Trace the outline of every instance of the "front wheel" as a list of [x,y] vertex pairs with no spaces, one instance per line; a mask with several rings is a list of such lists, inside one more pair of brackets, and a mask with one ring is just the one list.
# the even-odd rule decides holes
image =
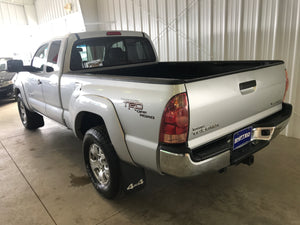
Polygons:
[[22,123],[26,129],[33,130],[38,128],[44,126],[44,121],[42,116],[34,112],[29,111],[26,107],[22,99],[20,94],[18,94],[17,101],[18,105],[18,109],[21,121],[22,121]]
[[87,172],[94,186],[99,193],[106,198],[111,199],[115,197],[118,193],[120,188],[120,172],[119,161],[117,156],[112,145],[106,130],[104,126],[100,126],[89,129],[86,133],[84,137],[83,143],[83,147],[84,159]]

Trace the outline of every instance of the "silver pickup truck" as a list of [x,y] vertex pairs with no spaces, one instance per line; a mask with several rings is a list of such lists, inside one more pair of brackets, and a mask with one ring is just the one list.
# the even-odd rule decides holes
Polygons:
[[288,78],[283,61],[219,61],[197,62],[159,62],[150,38],[144,32],[114,31],[101,31],[70,34],[63,38],[58,38],[44,44],[36,51],[30,66],[24,66],[21,60],[9,61],[7,66],[9,71],[18,73],[15,86],[20,117],[24,126],[28,129],[36,129],[44,125],[43,115],[71,128],[78,138],[83,139],[83,154],[87,172],[94,186],[104,197],[111,198],[115,197],[121,188],[130,191],[142,188],[145,184],[144,167],[161,173],[179,177],[196,176],[209,171],[221,171],[232,165],[243,163],[250,165],[253,163],[253,154],[266,146],[287,124],[293,107],[283,102],[288,86]]

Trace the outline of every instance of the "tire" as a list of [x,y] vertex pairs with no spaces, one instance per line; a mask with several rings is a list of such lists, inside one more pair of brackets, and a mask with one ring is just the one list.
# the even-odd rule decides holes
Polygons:
[[87,172],[96,190],[103,196],[108,199],[112,199],[116,197],[119,192],[120,188],[120,165],[119,160],[112,145],[106,130],[104,126],[99,126],[90,129],[86,133],[84,137],[83,143],[83,147],[84,159]]
[[18,105],[18,109],[21,121],[25,128],[30,130],[34,130],[40,127],[44,126],[44,121],[43,116],[40,115],[34,112],[29,111],[26,107],[22,99],[20,94],[18,94],[17,101]]

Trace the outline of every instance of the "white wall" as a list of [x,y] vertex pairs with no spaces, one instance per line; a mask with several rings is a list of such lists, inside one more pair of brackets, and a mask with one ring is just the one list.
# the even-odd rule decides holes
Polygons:
[[23,6],[22,5],[18,5],[2,2],[0,2],[0,25],[27,25],[27,21],[25,11]]
[[[80,7],[79,0],[50,0],[52,1],[46,0],[35,0],[35,8],[38,22],[38,26],[34,36],[35,41],[37,45],[48,40],[58,36],[63,36],[68,33],[77,32],[81,32],[85,31],[85,27]],[[64,7],[65,7],[67,3],[70,3],[72,7],[72,10],[68,12]]]
[[80,6],[82,14],[84,21],[85,26],[87,31],[92,31],[97,30],[99,29],[98,18],[97,0],[80,0]]
[[299,61],[300,55],[300,0],[253,0],[249,1],[239,0],[117,0],[97,0],[99,20],[102,29],[134,30],[146,32],[150,35],[155,45],[161,60],[165,61],[186,60],[227,60],[250,59],[282,59],[286,62],[286,66],[289,73],[290,87],[286,101],[291,102],[294,107],[292,118],[285,134],[300,138],[300,65]]
[[24,43],[30,43],[32,27],[32,25],[36,24],[35,10],[33,5],[26,4],[26,9],[23,4],[17,2],[17,1],[13,4],[8,1],[6,2],[0,2],[0,28],[1,32],[0,39],[0,57],[9,57],[20,58],[26,61],[30,56],[29,52],[31,47],[30,44],[24,45]]
[[37,25],[38,22],[36,12],[35,6],[33,4],[31,5],[24,5],[25,15],[26,13],[27,24],[32,26]]
[[[79,2],[78,0],[35,0],[35,6],[39,25],[40,24],[45,24],[52,21],[66,16],[72,13],[75,13],[80,11]],[[72,6],[72,10],[71,12],[65,11],[64,6],[69,2]]]
[[[85,31],[84,23],[79,3],[79,0],[26,0],[0,0],[0,26],[1,30],[0,41],[0,56],[12,57],[24,59],[25,63],[30,62],[31,57],[36,49],[41,43],[50,39],[56,36],[61,36],[71,32],[80,32]],[[71,12],[64,9],[67,3],[71,3],[72,8]]]

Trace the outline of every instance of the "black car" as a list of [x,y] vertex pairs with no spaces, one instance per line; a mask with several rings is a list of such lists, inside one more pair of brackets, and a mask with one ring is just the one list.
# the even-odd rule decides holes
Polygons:
[[0,98],[13,98],[14,96],[14,88],[13,79],[15,75],[15,73],[7,72],[6,69],[6,64],[7,60],[9,60],[8,58],[0,59]]

